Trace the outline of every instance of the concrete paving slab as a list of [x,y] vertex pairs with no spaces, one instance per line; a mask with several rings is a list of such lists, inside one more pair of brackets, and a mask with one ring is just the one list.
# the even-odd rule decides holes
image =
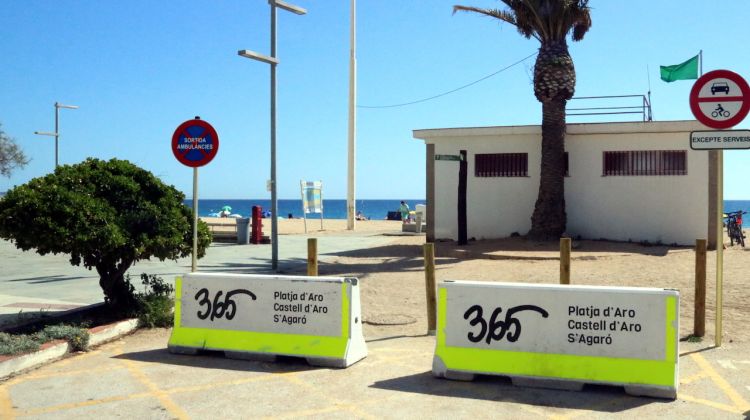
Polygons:
[[56,408],[51,411],[39,410],[33,411],[29,411],[30,415],[22,418],[27,419],[54,420],[106,419],[111,418],[136,419],[174,419],[162,405],[157,398],[144,396],[143,398],[139,398],[123,401],[115,399],[110,402],[106,402],[89,405],[84,405],[74,406],[70,408]]
[[144,392],[148,389],[136,380],[126,369],[97,372],[96,380],[92,380],[91,372],[80,371],[69,375],[38,378],[25,381],[12,388],[10,392],[10,397],[18,409],[26,411],[45,409],[51,406],[58,406],[90,400],[104,400]]
[[728,344],[718,350],[701,343],[684,343],[681,347],[681,388],[676,401],[627,396],[621,387],[587,385],[581,392],[515,387],[508,378],[481,376],[471,383],[434,378],[430,370],[435,338],[426,336],[370,339],[368,357],[347,369],[311,368],[300,359],[288,358],[274,364],[227,359],[218,355],[181,356],[168,353],[166,347],[170,330],[146,330],[102,346],[95,352],[81,354],[0,383],[0,408],[19,418],[62,418],[83,417],[112,418],[125,415],[130,418],[400,418],[580,418],[584,419],[625,418],[742,418],[750,414],[750,390],[744,385],[748,377],[744,347]]

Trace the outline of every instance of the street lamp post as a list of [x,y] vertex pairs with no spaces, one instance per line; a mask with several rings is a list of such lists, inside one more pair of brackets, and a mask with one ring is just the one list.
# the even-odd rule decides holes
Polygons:
[[349,99],[348,122],[348,160],[347,183],[347,230],[355,230],[356,224],[356,182],[356,90],[356,72],[357,68],[356,63],[356,0],[351,0],[350,13],[350,50],[349,73]]
[[80,107],[73,105],[66,105],[55,102],[54,106],[55,108],[55,130],[53,133],[47,132],[41,132],[37,131],[34,133],[38,135],[51,136],[55,137],[55,168],[59,167],[59,139],[60,135],[59,126],[59,108],[72,109],[77,109]]
[[271,235],[272,255],[272,269],[278,270],[278,211],[276,168],[276,93],[277,89],[276,76],[276,67],[279,62],[276,57],[277,17],[276,9],[279,8],[299,15],[303,15],[307,13],[306,9],[278,0],[269,0],[269,4],[271,9],[271,46],[270,57],[248,50],[239,50],[237,55],[270,64],[271,69],[270,78],[270,101],[271,157],[270,181],[271,187],[271,207],[272,229]]

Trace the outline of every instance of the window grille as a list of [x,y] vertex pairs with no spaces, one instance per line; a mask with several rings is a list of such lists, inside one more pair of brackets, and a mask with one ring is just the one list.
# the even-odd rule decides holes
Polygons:
[[607,151],[603,152],[603,176],[660,176],[683,175],[687,175],[687,156],[685,150],[648,150],[646,151]]
[[475,154],[475,177],[528,177],[528,153],[496,153],[494,154]]

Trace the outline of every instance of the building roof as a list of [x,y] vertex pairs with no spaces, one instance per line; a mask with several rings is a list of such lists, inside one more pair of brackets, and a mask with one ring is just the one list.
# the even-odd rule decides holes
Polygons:
[[[576,135],[611,134],[644,133],[688,133],[692,131],[710,130],[696,120],[684,120],[686,121],[633,122],[581,123],[567,124],[567,134]],[[505,126],[423,129],[413,130],[413,138],[425,140],[443,137],[501,136],[508,135],[541,135],[541,125],[527,125],[525,126]]]

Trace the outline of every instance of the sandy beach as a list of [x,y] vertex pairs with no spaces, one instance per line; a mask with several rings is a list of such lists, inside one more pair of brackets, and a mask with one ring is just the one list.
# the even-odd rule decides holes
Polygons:
[[[311,218],[306,221],[301,218],[278,220],[279,235],[305,234],[305,223],[307,226],[307,235],[313,234],[318,235],[376,233],[380,234],[397,232],[401,231],[401,221],[378,220],[356,221],[356,229],[354,232],[347,230],[347,221],[343,219],[323,219],[321,228],[321,220],[318,218]],[[230,218],[206,217],[199,218],[208,223],[214,229],[220,231],[234,231],[236,224],[236,219]],[[263,227],[263,235],[271,235],[271,219],[262,219]]]
[[[346,230],[346,220],[324,219],[322,231],[319,219],[309,219],[307,236],[380,235],[389,237],[388,245],[321,257],[319,275],[353,276],[362,280],[362,306],[367,336],[424,334],[426,330],[426,304],[422,246],[425,242],[425,235],[401,234],[401,222],[381,220],[358,221],[354,232]],[[695,282],[694,278],[695,254],[691,247],[647,246],[641,244],[583,240],[575,242],[571,257],[571,283],[593,285],[656,287],[680,290],[681,337],[693,333]],[[466,246],[459,246],[452,242],[437,242],[436,276],[438,281],[451,280],[545,283],[557,283],[559,279],[559,247],[557,243],[537,243],[518,237],[496,240],[471,242]],[[724,252],[724,338],[727,342],[750,342],[750,328],[745,321],[750,314],[750,248],[731,247],[725,235],[726,248]],[[707,263],[706,340],[713,341],[715,306],[715,252],[708,252]],[[304,235],[304,219],[279,219],[279,235]],[[231,219],[204,218],[208,223],[225,225],[221,229],[234,229],[235,221]],[[264,235],[270,235],[270,219],[264,219]]]
[[[319,265],[319,275],[353,276],[361,280],[362,306],[366,336],[420,335],[426,332],[426,307],[423,250],[425,235],[401,234],[401,221],[358,221],[355,232],[346,231],[346,220],[324,220],[321,231],[320,220],[308,220],[308,236],[339,235],[384,235],[390,240],[384,246],[322,256]],[[684,338],[693,332],[695,282],[694,278],[695,254],[691,247],[649,246],[639,244],[584,240],[575,242],[572,254],[571,283],[586,285],[631,286],[668,288],[680,290],[680,334]],[[557,283],[559,279],[559,248],[557,243],[537,243],[518,237],[497,240],[471,242],[466,246],[458,246],[453,242],[437,242],[436,276],[438,281],[451,280],[545,283]],[[747,319],[750,314],[750,248],[731,247],[725,236],[724,267],[724,342],[749,342],[750,334]],[[706,342],[713,342],[715,307],[715,252],[709,251],[707,261]],[[304,235],[304,221],[300,219],[281,219],[279,223],[279,235]],[[265,219],[264,234],[270,234],[270,220]],[[301,271],[287,274],[306,274]]]

